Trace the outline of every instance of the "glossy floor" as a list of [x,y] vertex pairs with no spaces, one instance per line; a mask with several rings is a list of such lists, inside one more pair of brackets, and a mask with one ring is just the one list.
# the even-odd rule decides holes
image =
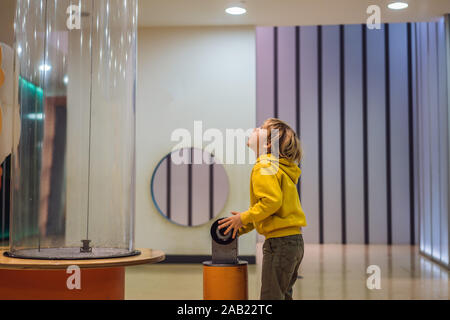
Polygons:
[[[294,299],[301,299],[449,299],[449,271],[424,257],[419,255],[417,247],[405,246],[365,245],[320,245],[306,244],[304,259],[299,273],[301,277],[297,282],[294,288]],[[130,267],[126,269],[126,299],[202,299],[202,265],[164,264]],[[261,268],[258,264],[249,266],[249,299],[259,299]],[[367,273],[367,268],[372,265],[378,266],[381,273],[380,281],[381,289],[367,289],[367,278],[372,275]],[[261,261],[261,257],[258,253],[257,262]]]

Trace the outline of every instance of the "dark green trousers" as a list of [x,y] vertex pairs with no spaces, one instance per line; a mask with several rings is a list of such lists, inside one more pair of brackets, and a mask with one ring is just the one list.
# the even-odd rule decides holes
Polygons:
[[299,267],[304,255],[304,244],[302,234],[290,236],[266,239],[263,246],[262,284],[261,289],[261,300],[292,300],[292,288],[297,279]]

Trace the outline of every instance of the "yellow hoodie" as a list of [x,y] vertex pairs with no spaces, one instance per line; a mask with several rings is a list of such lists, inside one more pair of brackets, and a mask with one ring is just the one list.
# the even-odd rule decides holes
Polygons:
[[301,206],[296,186],[302,170],[294,163],[282,158],[278,159],[270,154],[265,154],[258,158],[252,170],[250,188],[250,208],[241,214],[241,220],[244,226],[239,231],[240,236],[256,228],[257,232],[265,236],[266,239],[271,238],[288,236],[302,233],[300,228],[307,225],[304,212]]

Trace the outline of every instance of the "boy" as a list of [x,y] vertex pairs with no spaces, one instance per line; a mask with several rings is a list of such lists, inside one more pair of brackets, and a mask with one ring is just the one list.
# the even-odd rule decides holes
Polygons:
[[[305,215],[301,206],[296,186],[302,171],[298,166],[302,157],[300,142],[294,130],[281,120],[272,118],[265,121],[261,127],[255,129],[249,138],[247,145],[255,152],[258,158],[252,170],[250,188],[250,209],[244,212],[232,212],[233,216],[226,219],[221,220],[219,229],[226,228],[225,235],[232,231],[234,239],[237,233],[239,237],[255,228],[257,232],[265,236],[265,241],[263,247],[263,260],[262,273],[261,300],[292,300],[292,288],[297,278],[298,270],[304,254],[304,246],[301,228],[306,225]],[[272,141],[277,141],[279,146],[272,146]]]

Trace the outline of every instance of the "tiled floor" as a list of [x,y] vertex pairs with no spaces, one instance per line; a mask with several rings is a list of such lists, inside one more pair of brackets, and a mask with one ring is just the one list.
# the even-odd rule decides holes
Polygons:
[[[365,245],[317,245],[307,244],[305,248],[305,256],[299,273],[303,277],[297,281],[294,290],[294,299],[449,299],[449,271],[418,254],[417,247],[405,246]],[[126,299],[202,299],[202,265],[159,264],[131,267],[127,268],[126,277]],[[258,299],[260,286],[260,265],[250,265],[248,270],[249,274],[249,299]],[[381,289],[369,290],[366,285],[367,279],[370,275],[366,271],[369,265],[376,265],[380,267],[381,273]]]

